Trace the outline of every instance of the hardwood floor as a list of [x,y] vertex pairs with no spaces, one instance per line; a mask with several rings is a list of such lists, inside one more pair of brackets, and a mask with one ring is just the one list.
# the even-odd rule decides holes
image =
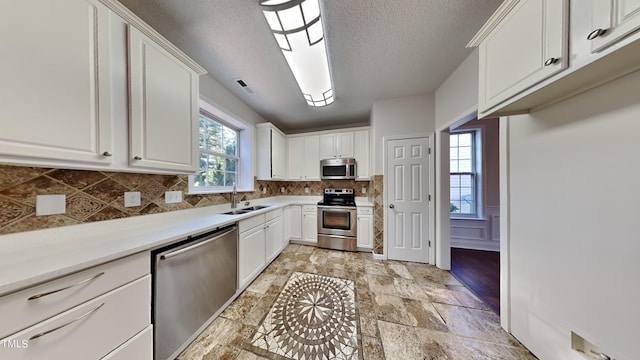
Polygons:
[[457,248],[451,248],[451,273],[494,311],[499,315],[500,309],[500,252],[472,250]]

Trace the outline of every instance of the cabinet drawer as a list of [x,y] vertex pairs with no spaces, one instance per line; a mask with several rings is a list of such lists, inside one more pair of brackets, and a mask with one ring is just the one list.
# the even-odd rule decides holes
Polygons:
[[101,360],[129,360],[133,359],[138,360],[153,360],[153,328],[151,324],[142,331],[103,358]]
[[5,347],[1,349],[2,359],[9,360],[38,359],[98,359],[104,356],[139,332],[150,324],[150,309],[151,275],[144,277],[35,325],[0,341],[11,344],[25,344],[24,348],[17,348]]
[[260,215],[254,216],[250,218],[239,221],[238,225],[239,229],[239,233],[242,233],[246,231],[256,227],[257,226],[263,226],[265,222],[265,216],[266,215],[262,214]]
[[3,310],[2,321],[0,321],[0,337],[4,337],[73,307],[150,273],[150,258],[149,253],[144,252],[88,269],[17,292],[0,298],[0,306]]
[[360,214],[369,215],[373,214],[373,208],[371,207],[357,207],[357,214]]
[[266,221],[267,222],[278,217],[281,217],[283,214],[283,209],[281,208],[279,209],[273,210],[268,212],[265,214],[266,218],[265,222]]
[[303,207],[302,211],[305,212],[317,212],[317,206],[315,205],[303,205]]

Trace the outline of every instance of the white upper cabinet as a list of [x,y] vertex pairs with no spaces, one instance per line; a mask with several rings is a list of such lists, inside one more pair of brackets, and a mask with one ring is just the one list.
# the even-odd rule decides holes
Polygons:
[[256,125],[257,141],[257,176],[259,180],[285,180],[286,176],[286,159],[285,155],[286,141],[285,135],[271,123],[262,123]]
[[504,116],[534,112],[637,70],[640,66],[637,59],[640,52],[640,0],[505,0],[498,9],[467,46],[479,48],[479,85],[478,118]]
[[135,167],[165,169],[187,172],[195,172],[198,167],[197,159],[198,137],[198,74],[191,69],[151,39],[135,28],[131,27],[129,31],[130,122],[130,139],[131,143],[130,166]]
[[353,132],[343,132],[339,133],[325,134],[320,136],[320,153],[321,159],[336,158],[349,158],[354,156],[354,143]]
[[309,136],[302,136],[288,137],[287,141],[288,145],[287,155],[288,161],[288,180],[304,180],[311,181],[320,180],[319,173],[319,150],[320,152],[319,141],[320,137],[317,135],[311,135]]
[[479,46],[479,101],[478,105],[480,114],[485,112],[513,96],[566,68],[569,64],[567,56],[568,47],[567,36],[568,15],[567,1],[553,0],[522,0],[518,1],[505,1],[481,31],[483,39]]
[[370,177],[370,163],[369,130],[363,130],[354,132],[354,156],[356,160],[357,164],[357,180],[368,180]]
[[109,9],[98,1],[90,0],[42,1],[37,4],[27,1],[10,1],[3,4],[0,14],[1,52],[0,69],[0,116],[2,123],[0,134],[0,162],[31,164],[41,160],[65,161],[103,166],[111,164],[113,151],[112,135],[109,31],[110,33]]
[[0,67],[2,71],[0,85],[0,116],[6,124],[0,133],[0,161],[5,163],[66,168],[163,173],[193,173],[197,168],[197,150],[198,76],[205,71],[116,0],[66,0],[33,2],[9,1],[0,15],[0,33],[6,34],[0,42]]
[[586,36],[591,41],[592,47],[592,51],[597,52],[611,45],[626,36],[640,29],[640,0],[591,0],[592,12],[592,28],[590,33]]

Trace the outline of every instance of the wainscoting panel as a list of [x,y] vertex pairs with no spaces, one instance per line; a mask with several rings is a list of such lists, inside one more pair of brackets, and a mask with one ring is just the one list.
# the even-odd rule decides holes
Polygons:
[[486,207],[485,212],[485,219],[451,219],[451,247],[479,250],[499,251],[500,231],[500,224],[499,207]]

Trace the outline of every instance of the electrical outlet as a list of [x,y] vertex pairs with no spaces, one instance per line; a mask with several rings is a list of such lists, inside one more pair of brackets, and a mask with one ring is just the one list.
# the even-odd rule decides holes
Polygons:
[[174,203],[178,203],[182,202],[182,191],[166,191],[165,194],[165,203],[167,204]]
[[309,187],[305,187],[304,190],[305,193],[309,193],[310,192],[310,188]]
[[281,187],[281,193],[285,193],[285,187]]
[[55,214],[64,214],[66,211],[66,197],[63,193],[62,195],[36,195],[36,216],[50,215]]
[[124,195],[124,206],[127,207],[132,207],[139,206],[141,205],[141,201],[140,192],[125,192]]
[[366,194],[367,188],[366,187],[362,187],[362,194]]
[[262,193],[265,194],[267,193],[267,189],[266,186],[262,188]]

